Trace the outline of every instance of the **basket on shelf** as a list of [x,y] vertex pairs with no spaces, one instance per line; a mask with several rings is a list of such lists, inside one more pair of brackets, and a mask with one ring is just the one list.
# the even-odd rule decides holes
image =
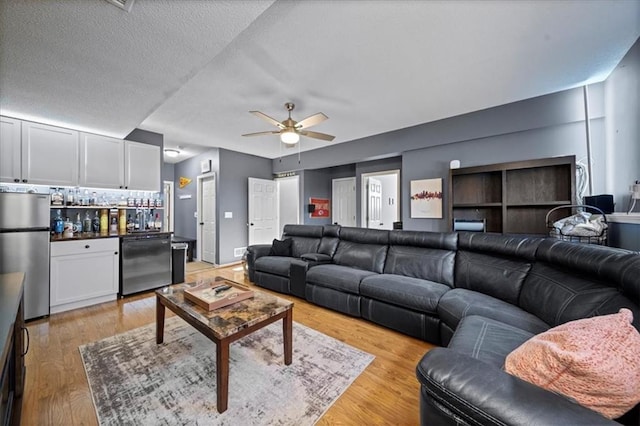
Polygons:
[[[548,229],[550,237],[565,241],[589,244],[606,245],[607,241],[608,224],[606,216],[602,210],[597,207],[588,205],[562,205],[552,209],[546,214],[545,221]],[[584,226],[570,226],[559,228],[557,225],[563,221],[566,221],[579,216],[581,213],[558,220],[551,219],[553,213],[561,209],[575,209],[584,209],[584,211],[592,210],[598,212],[600,216],[596,219],[599,223],[593,224],[591,220],[589,224],[578,224]],[[600,229],[597,229],[599,224]]]

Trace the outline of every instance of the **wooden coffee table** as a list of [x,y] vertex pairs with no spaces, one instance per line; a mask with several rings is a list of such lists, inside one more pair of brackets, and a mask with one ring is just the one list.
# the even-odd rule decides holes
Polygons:
[[[215,343],[216,351],[217,409],[219,413],[226,411],[228,399],[229,363],[229,347],[231,343],[265,326],[281,319],[283,320],[284,350],[284,365],[290,365],[292,361],[292,318],[293,302],[288,301],[260,291],[255,291],[253,297],[222,308],[209,311],[189,301],[184,299],[184,289],[192,287],[196,283],[184,283],[156,290],[156,340],[158,344],[163,343],[164,331],[165,307],[168,308]],[[235,284],[231,281],[217,276],[214,280]]]

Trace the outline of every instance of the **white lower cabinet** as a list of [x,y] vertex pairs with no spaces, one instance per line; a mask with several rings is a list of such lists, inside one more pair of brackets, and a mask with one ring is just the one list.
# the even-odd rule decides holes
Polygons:
[[52,314],[117,299],[119,272],[119,238],[98,239],[51,242],[50,281],[50,310]]

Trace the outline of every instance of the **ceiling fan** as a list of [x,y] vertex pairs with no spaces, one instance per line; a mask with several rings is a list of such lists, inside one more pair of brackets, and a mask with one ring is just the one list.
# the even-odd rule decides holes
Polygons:
[[259,111],[251,111],[249,112],[276,126],[279,130],[250,133],[241,136],[254,136],[271,135],[276,134],[280,135],[280,139],[286,146],[294,146],[299,140],[301,135],[312,138],[328,141],[331,141],[336,137],[328,134],[305,130],[308,128],[318,124],[328,119],[326,115],[320,112],[310,116],[298,122],[291,118],[291,112],[295,107],[294,103],[288,102],[284,104],[288,112],[288,118],[280,122],[265,114]]

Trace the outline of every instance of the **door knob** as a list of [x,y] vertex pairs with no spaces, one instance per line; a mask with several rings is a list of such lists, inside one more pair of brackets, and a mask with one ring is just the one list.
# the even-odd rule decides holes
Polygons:
[[250,226],[254,226],[254,223],[250,223]]

